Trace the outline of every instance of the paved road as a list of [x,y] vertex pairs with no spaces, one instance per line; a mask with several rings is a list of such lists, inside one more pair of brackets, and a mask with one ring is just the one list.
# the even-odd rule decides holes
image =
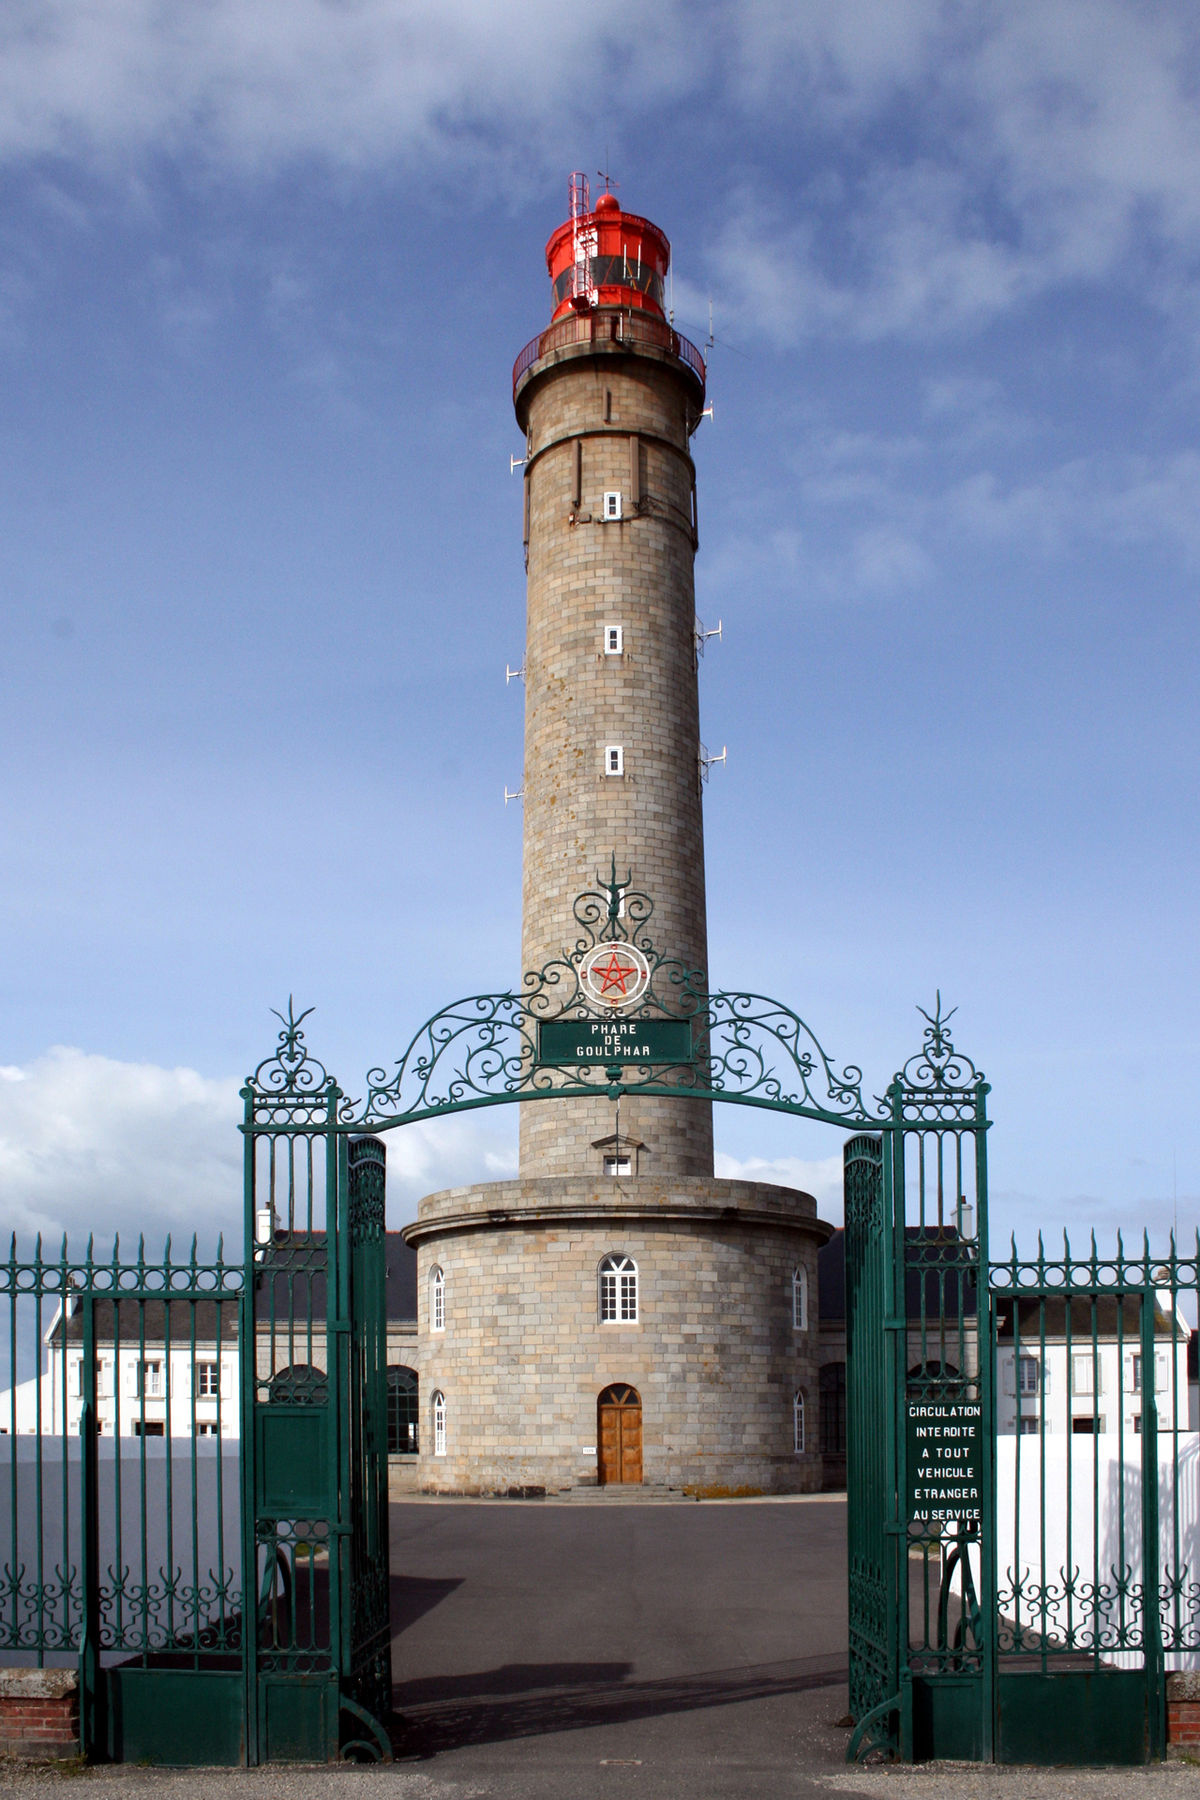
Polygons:
[[410,1747],[436,1776],[480,1785],[488,1794],[692,1796],[694,1800],[795,1794],[803,1763],[833,1766],[845,1747],[843,1730],[814,1743],[811,1727],[845,1712],[845,1502],[837,1497],[780,1504],[564,1505],[411,1505],[393,1507],[394,1615],[403,1625],[393,1649],[397,1707],[410,1724]]
[[45,1787],[67,1788],[66,1800],[337,1800],[840,1800],[1200,1800],[1200,1768],[1177,1764],[1137,1770],[1034,1770],[937,1764],[916,1768],[845,1768],[844,1501],[822,1498],[788,1503],[636,1505],[413,1503],[392,1508],[397,1700],[409,1723],[408,1759],[394,1766],[234,1771],[115,1768],[65,1775],[0,1767],[0,1795],[43,1800]]

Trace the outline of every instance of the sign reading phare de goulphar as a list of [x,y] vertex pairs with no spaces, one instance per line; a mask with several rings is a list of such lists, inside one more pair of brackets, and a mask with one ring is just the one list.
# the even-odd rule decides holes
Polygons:
[[640,1064],[644,1066],[688,1064],[694,1060],[691,1022],[686,1020],[587,1017],[544,1021],[538,1025],[537,1062],[553,1066]]

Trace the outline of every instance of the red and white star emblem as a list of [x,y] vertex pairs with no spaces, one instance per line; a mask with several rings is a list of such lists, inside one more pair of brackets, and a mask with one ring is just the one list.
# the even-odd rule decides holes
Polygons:
[[596,947],[584,960],[580,968],[581,986],[588,997],[608,1009],[624,1010],[641,999],[649,983],[649,966],[643,954],[633,946],[608,942]]

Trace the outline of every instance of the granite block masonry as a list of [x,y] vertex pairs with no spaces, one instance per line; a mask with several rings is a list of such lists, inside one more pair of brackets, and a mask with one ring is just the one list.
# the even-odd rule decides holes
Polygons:
[[[422,1488],[446,1492],[532,1492],[614,1483],[708,1491],[806,1491],[820,1486],[815,1305],[817,1249],[829,1234],[808,1194],[714,1177],[712,1105],[690,1098],[625,1096],[619,1110],[602,1094],[521,1105],[519,1179],[429,1195],[404,1235],[418,1252]],[[691,441],[705,408],[705,363],[665,317],[662,294],[671,251],[663,232],[604,193],[591,210],[579,176],[571,178],[572,214],[546,246],[554,297],[552,321],[516,362],[513,403],[524,438],[524,536],[527,576],[522,970],[534,973],[569,954],[579,937],[573,902],[612,872],[652,898],[654,947],[692,972],[708,970],[694,571],[699,519]]]

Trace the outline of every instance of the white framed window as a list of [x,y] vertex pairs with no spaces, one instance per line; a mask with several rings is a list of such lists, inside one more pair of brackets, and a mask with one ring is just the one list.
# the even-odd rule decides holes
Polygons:
[[1020,1435],[1037,1435],[1039,1431],[1039,1420],[1036,1414],[1023,1414],[1018,1421],[1018,1431]]
[[795,1454],[805,1454],[806,1446],[805,1397],[802,1390],[796,1390],[793,1400],[793,1450]]
[[599,1314],[601,1322],[620,1323],[635,1323],[638,1319],[638,1273],[636,1263],[627,1255],[609,1254],[599,1264]]
[[[1155,1387],[1157,1391],[1164,1391],[1169,1387],[1170,1373],[1169,1369],[1170,1359],[1169,1354],[1157,1353],[1155,1357]],[[1136,1353],[1131,1356],[1132,1382],[1132,1391],[1136,1394],[1143,1393],[1143,1359],[1140,1353]]]
[[433,1452],[435,1456],[444,1456],[446,1452],[446,1403],[444,1394],[440,1390],[436,1390],[431,1397]]
[[431,1269],[429,1278],[430,1294],[430,1327],[433,1332],[443,1332],[445,1328],[445,1279],[444,1272],[438,1264]]
[[199,1422],[196,1427],[196,1435],[200,1437],[216,1437],[218,1434],[218,1428],[216,1422]]
[[619,625],[605,625],[604,630],[604,654],[609,655],[621,655],[623,651],[623,627]]
[[1090,1352],[1082,1354],[1073,1354],[1071,1374],[1073,1394],[1089,1396],[1099,1392],[1101,1387],[1100,1374],[1097,1359]]
[[158,1359],[143,1359],[138,1363],[137,1376],[137,1394],[139,1398],[161,1397],[163,1393],[163,1377],[162,1362]]
[[607,491],[603,494],[602,515],[603,519],[607,521],[622,519],[622,494],[618,491]]
[[1020,1394],[1036,1394],[1042,1391],[1041,1366],[1038,1358],[1030,1356],[1019,1357],[1017,1386]]
[[200,1398],[210,1398],[218,1396],[220,1391],[220,1367],[218,1363],[205,1361],[195,1364],[195,1395]]
[[622,776],[624,772],[623,761],[623,746],[617,745],[608,745],[605,749],[605,775],[610,776]]
[[792,1320],[793,1330],[808,1330],[808,1281],[806,1268],[798,1265],[793,1271],[791,1287],[792,1311]]
[[626,1153],[617,1155],[605,1155],[604,1160],[604,1174],[614,1178],[632,1175],[632,1157]]

